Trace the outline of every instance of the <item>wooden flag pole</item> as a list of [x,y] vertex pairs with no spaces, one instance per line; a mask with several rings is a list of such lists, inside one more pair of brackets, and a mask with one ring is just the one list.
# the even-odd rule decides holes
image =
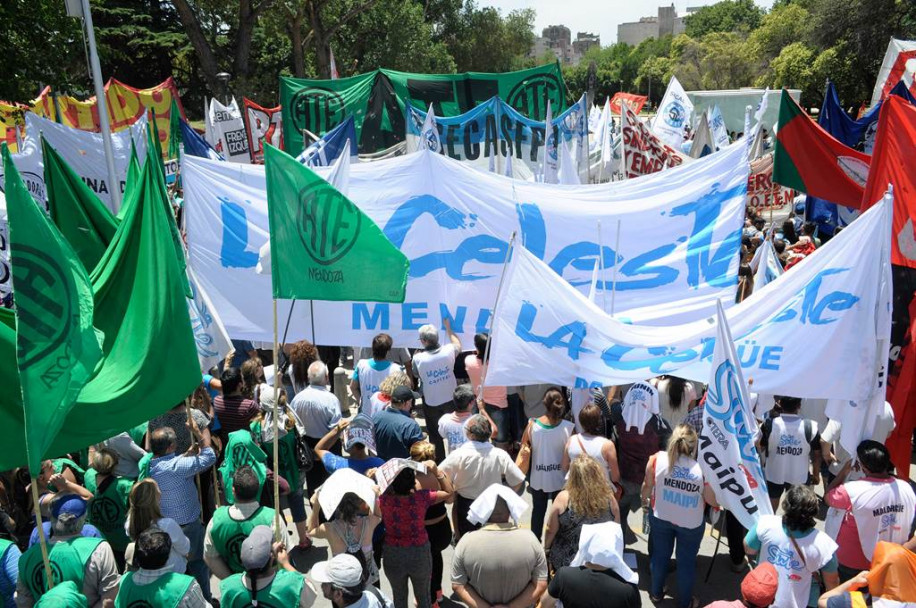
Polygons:
[[[198,445],[197,439],[195,435],[191,430],[191,428],[194,424],[191,412],[192,407],[189,398],[185,398],[185,402],[187,421],[189,427],[189,431],[191,435],[191,441],[193,446],[197,447]],[[203,495],[200,477],[200,473],[195,474],[195,480],[197,488],[199,501],[203,508]]]
[[492,334],[498,307],[498,305],[504,282],[506,272],[517,234],[514,230],[510,237],[497,291],[492,314],[489,320],[487,332],[487,342],[483,358],[483,371],[478,396],[482,398],[489,367],[489,354],[492,341]]
[[277,300],[273,298],[273,321],[274,343],[273,355],[274,359],[274,388],[273,411],[273,442],[272,446],[273,462],[273,489],[275,516],[275,539],[281,541],[281,514],[279,484],[279,445],[278,441],[279,431],[279,417],[278,412],[280,380],[279,359],[279,346]]
[[46,575],[47,587],[49,590],[54,587],[54,582],[50,562],[46,536],[44,532],[40,510],[39,497],[37,485],[37,479],[31,476],[31,483],[30,483],[35,516],[36,520],[40,547]]

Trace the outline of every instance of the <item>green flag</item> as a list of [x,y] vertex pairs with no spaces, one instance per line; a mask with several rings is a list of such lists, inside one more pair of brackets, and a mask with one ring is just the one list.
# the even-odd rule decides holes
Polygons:
[[26,461],[31,475],[40,473],[42,458],[62,427],[78,395],[93,373],[101,355],[98,337],[93,327],[93,299],[91,286],[84,266],[72,248],[39,208],[24,184],[4,143],[2,149],[13,283],[15,287],[17,363],[20,380],[24,418]]
[[378,226],[353,203],[331,185],[292,157],[269,145],[265,145],[265,157],[273,290],[275,298],[393,302],[404,302],[409,262],[405,255],[387,239]]
[[95,194],[69,166],[52,146],[42,139],[45,183],[48,195],[49,212],[52,220],[71,246],[87,271],[91,272],[104,253],[117,229],[117,221],[110,211]]
[[180,122],[181,116],[177,103],[177,98],[173,97],[170,113],[169,130],[169,134],[168,159],[179,159],[180,153],[180,145],[182,141],[181,136]]
[[119,221],[124,218],[127,201],[133,197],[134,192],[138,187],[141,177],[141,169],[134,140],[131,137],[131,150],[125,184],[124,194],[122,198],[121,205],[116,217]]

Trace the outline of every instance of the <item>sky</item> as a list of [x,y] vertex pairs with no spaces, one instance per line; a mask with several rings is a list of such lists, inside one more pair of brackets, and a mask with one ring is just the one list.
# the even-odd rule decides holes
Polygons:
[[[505,14],[512,10],[529,7],[536,10],[535,32],[539,35],[544,27],[561,24],[570,28],[574,40],[578,31],[596,33],[600,34],[602,47],[615,43],[618,23],[637,21],[642,17],[657,15],[657,6],[662,5],[671,5],[671,0],[650,1],[642,0],[478,0],[479,5],[499,8]],[[685,8],[713,4],[718,0],[674,0],[674,4],[680,17],[687,14]],[[774,0],[755,0],[756,4],[767,9],[772,6]]]

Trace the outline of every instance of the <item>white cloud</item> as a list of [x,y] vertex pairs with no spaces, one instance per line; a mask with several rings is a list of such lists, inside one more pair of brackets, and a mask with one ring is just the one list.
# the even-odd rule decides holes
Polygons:
[[[615,43],[618,23],[637,21],[642,17],[657,15],[658,4],[653,2],[624,0],[479,0],[479,5],[499,8],[505,14],[514,9],[531,8],[536,10],[535,32],[539,35],[544,26],[561,24],[570,28],[574,40],[578,31],[600,34],[602,47]],[[716,0],[676,0],[674,4],[679,15],[685,15],[687,7],[714,4]],[[756,0],[757,5],[767,8],[772,7],[773,0]],[[669,5],[669,2],[661,2],[660,5]]]

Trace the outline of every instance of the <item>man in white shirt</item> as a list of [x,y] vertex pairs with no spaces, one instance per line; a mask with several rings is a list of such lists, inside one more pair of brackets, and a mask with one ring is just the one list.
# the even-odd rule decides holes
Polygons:
[[[305,428],[306,441],[313,449],[320,439],[337,424],[341,417],[340,403],[337,397],[328,390],[328,368],[322,361],[314,361],[307,370],[309,386],[295,395],[289,406],[295,413]],[[306,474],[306,494],[309,499],[316,488],[322,484],[329,475],[323,466],[313,466]],[[339,446],[331,450],[339,455]]]
[[783,493],[793,485],[816,485],[820,483],[820,467],[822,459],[821,436],[816,422],[798,415],[802,399],[786,396],[777,396],[776,400],[778,416],[772,416],[766,420],[762,426],[758,449],[766,454],[765,474],[768,492],[775,512]]
[[479,528],[466,519],[471,505],[490,485],[505,483],[514,489],[518,489],[524,481],[525,476],[506,451],[491,445],[492,426],[485,416],[478,414],[469,418],[464,427],[468,441],[452,452],[438,468],[451,478],[457,496],[454,509],[457,521],[457,530],[460,535]]
[[457,382],[454,372],[455,362],[461,351],[461,342],[452,330],[449,320],[445,318],[443,323],[450,341],[448,345],[440,346],[438,329],[432,325],[424,325],[419,330],[419,340],[424,350],[415,353],[412,362],[414,376],[423,397],[423,410],[430,442],[436,447],[436,462],[441,462],[445,457],[444,441],[439,433],[438,424],[441,416],[452,411],[452,399]]

